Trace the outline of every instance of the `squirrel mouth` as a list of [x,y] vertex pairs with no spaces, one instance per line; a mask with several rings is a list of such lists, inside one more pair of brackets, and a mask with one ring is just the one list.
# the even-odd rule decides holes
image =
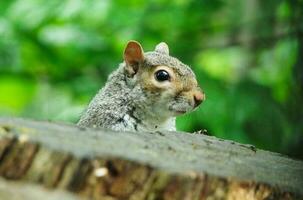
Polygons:
[[178,110],[174,112],[178,113],[176,114],[185,114],[187,112],[183,110]]
[[188,111],[184,110],[180,110],[168,109],[171,111],[177,114],[178,115],[184,114]]

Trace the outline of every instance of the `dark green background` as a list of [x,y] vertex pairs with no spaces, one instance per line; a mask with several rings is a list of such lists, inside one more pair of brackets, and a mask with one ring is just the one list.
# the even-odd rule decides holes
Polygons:
[[80,114],[99,88],[103,86],[109,73],[115,69],[122,60],[123,49],[128,40],[133,39],[140,41],[146,51],[152,50],[157,43],[164,41],[169,44],[171,54],[191,66],[196,73],[200,84],[208,98],[196,112],[178,118],[178,129],[191,132],[206,128],[210,135],[255,145],[260,148],[284,153],[302,159],[303,131],[302,85],[303,81],[302,40],[303,36],[302,1],[298,0],[283,1],[279,0],[231,0],[227,1],[217,0],[156,0],[152,1],[134,0],[123,1],[97,0],[71,0],[67,1],[57,0],[48,1],[42,0],[2,0],[0,4],[0,116],[18,116],[45,120],[76,122]]

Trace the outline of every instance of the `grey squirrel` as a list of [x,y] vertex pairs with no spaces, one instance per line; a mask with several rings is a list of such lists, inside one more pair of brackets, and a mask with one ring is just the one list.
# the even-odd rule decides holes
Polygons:
[[189,112],[195,109],[206,97],[198,85],[194,72],[186,65],[177,59],[169,55],[169,49],[167,44],[162,42],[157,45],[154,51],[144,53],[140,43],[133,41],[129,41],[124,51],[124,61],[109,77],[105,85],[96,95],[90,103],[88,107],[79,120],[78,125],[82,127],[101,127],[121,131],[146,131],[165,130],[176,131],[175,120],[176,116]]

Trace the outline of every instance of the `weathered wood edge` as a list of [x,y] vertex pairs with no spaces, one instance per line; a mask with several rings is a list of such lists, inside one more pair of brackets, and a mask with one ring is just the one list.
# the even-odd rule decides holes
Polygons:
[[[76,127],[70,125],[47,123],[49,122],[38,122],[20,119],[10,119],[0,118],[0,125],[2,129],[0,132],[1,137],[16,136],[21,140],[37,142],[48,148],[58,151],[68,152],[80,158],[91,157],[113,157],[127,159],[137,162],[147,164],[152,167],[156,167],[169,172],[178,174],[201,175],[205,173],[230,179],[234,179],[257,182],[262,182],[281,189],[297,193],[302,195],[303,167],[302,162],[285,157],[279,154],[269,152],[256,149],[248,145],[244,145],[228,141],[219,140],[215,138],[206,136],[172,133],[116,133],[106,130],[80,130]],[[102,143],[122,141],[128,138],[130,140],[123,144],[133,144],[137,146],[136,151],[134,155],[125,154],[125,147],[119,151],[116,150],[123,146],[116,145],[117,149],[102,149]],[[265,179],[257,174],[252,173],[251,169],[247,170],[246,174],[241,173],[242,168],[238,171],[226,172],[226,168],[229,169],[229,165],[245,164],[247,162],[254,165],[252,169],[263,171],[265,178],[269,175],[274,179]],[[213,164],[220,165],[220,161],[225,163],[221,167],[222,174],[212,168],[207,168],[207,165],[197,165],[198,159],[200,154],[184,156],[184,148],[190,148],[193,154],[200,152],[208,154],[200,159],[205,162],[210,162],[210,167]],[[181,164],[185,166],[174,167],[160,162],[169,162],[172,160],[155,159],[155,156],[161,157],[165,156],[156,150],[160,148],[172,155],[176,162],[172,165],[177,165]],[[83,147],[80,152],[75,151],[74,147]],[[93,145],[88,147],[83,145],[90,141]],[[85,137],[80,139],[80,143],[74,143],[78,137]],[[267,167],[264,168],[264,160],[269,162]],[[181,158],[177,159],[179,153],[181,154]],[[255,159],[261,156],[261,161]],[[208,150],[215,151],[214,155]],[[232,157],[239,157],[234,161]],[[227,152],[222,154],[222,149]],[[130,152],[135,149],[129,148]],[[144,153],[140,153],[143,149]],[[274,166],[278,164],[282,166]],[[53,141],[48,140],[53,138]],[[278,174],[283,172],[285,174]],[[263,167],[258,166],[259,164]]]
[[6,179],[0,178],[0,199],[3,200],[43,200],[85,200],[82,198],[80,199],[79,197],[63,190],[52,190],[41,186],[36,184],[26,182],[14,181],[7,181]]

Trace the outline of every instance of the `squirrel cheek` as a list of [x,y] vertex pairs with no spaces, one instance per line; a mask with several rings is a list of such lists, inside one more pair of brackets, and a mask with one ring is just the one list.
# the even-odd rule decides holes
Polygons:
[[171,84],[172,83],[168,81],[162,82],[157,82],[156,80],[152,80],[150,86],[159,91],[163,91],[161,92],[167,91],[171,91],[172,89]]

